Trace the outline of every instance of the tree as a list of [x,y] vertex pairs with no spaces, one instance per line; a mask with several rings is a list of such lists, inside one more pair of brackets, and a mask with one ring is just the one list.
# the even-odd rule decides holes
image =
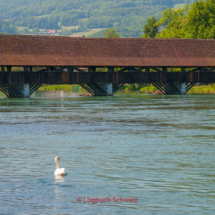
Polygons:
[[9,32],[8,33],[12,34],[16,34],[16,27],[13,25],[9,25]]
[[32,34],[37,35],[39,32],[39,28],[37,28],[39,27],[35,28],[32,30]]
[[154,25],[157,25],[159,27],[165,27],[165,28],[161,30],[161,33],[156,35],[156,37],[163,38],[186,38],[187,28],[187,19],[186,14],[188,9],[186,5],[183,9],[180,8],[176,10],[169,8],[166,9],[168,10],[163,11],[161,15],[161,19]]
[[197,1],[189,6],[185,6],[184,8],[175,10],[169,8],[163,12],[160,20],[155,24],[158,26],[163,26],[166,28],[161,31],[161,33],[156,35],[156,37],[161,38],[183,38],[194,39],[192,38],[199,39],[215,39],[215,0],[209,0],[205,1],[201,0]]
[[118,33],[117,33],[115,29],[111,28],[109,28],[104,31],[104,35],[103,38],[119,38],[120,37]]
[[114,28],[119,27],[120,27],[120,22],[116,22],[113,24]]
[[2,30],[4,33],[8,33],[9,31],[9,26],[7,24],[3,24],[2,29]]
[[188,31],[189,33],[188,38],[207,39],[215,39],[215,0],[209,0],[205,1],[202,0],[198,1],[191,5],[187,15],[188,25]]
[[158,26],[154,24],[156,24],[158,20],[153,16],[152,17],[147,19],[147,24],[144,26],[143,31],[144,35],[143,33],[143,38],[155,38],[157,33],[158,33]]
[[24,28],[21,33],[26,34],[30,33],[29,32],[29,29],[28,28]]

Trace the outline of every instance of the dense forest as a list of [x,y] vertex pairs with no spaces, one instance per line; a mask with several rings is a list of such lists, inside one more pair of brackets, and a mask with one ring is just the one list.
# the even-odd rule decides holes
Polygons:
[[0,19],[5,22],[1,25],[0,32],[10,33],[14,32],[14,26],[18,26],[25,27],[25,33],[31,32],[28,29],[34,29],[34,33],[39,32],[39,29],[54,29],[59,30],[63,26],[79,26],[70,30],[69,32],[63,32],[68,34],[83,31],[87,31],[90,29],[115,27],[119,31],[121,36],[128,37],[139,37],[142,33],[142,27],[146,22],[148,17],[153,15],[158,18],[162,11],[166,10],[168,6],[173,7],[174,4],[178,4],[185,3],[189,4],[193,2],[193,0],[147,0],[131,1],[114,0],[110,1],[102,0],[66,0],[62,1],[56,0],[0,0]]
[[16,29],[14,25],[10,24],[9,22],[3,21],[0,20],[0,32],[2,32],[14,34],[16,33]]

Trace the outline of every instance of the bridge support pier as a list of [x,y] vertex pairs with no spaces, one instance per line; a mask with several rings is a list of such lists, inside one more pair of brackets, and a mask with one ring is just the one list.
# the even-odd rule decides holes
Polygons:
[[18,84],[14,85],[10,84],[1,84],[0,86],[0,90],[4,93],[5,93],[8,98],[29,98],[31,94],[32,94],[42,85],[38,84],[33,84],[31,85],[28,83],[24,84]]
[[104,83],[100,84],[81,84],[79,85],[83,88],[93,96],[113,96],[114,93],[118,90],[119,90],[122,85],[123,87],[123,84]]
[[113,96],[113,84],[111,83],[106,83],[102,84],[98,84],[99,87],[105,92],[107,96]]
[[194,84],[188,83],[187,85],[184,81],[183,83],[153,83],[154,86],[160,91],[164,94],[167,95],[185,95],[186,93],[187,92],[196,84],[192,83]]
[[25,84],[21,84],[14,86],[16,89],[16,91],[18,91],[22,94],[22,98],[29,98],[30,96],[30,94],[29,83]]
[[184,81],[183,83],[179,83],[175,84],[176,88],[180,91],[180,94],[186,94],[186,84]]

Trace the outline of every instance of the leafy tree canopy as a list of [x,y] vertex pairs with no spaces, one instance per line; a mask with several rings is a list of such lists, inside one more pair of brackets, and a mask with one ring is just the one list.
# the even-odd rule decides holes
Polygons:
[[115,29],[111,28],[109,28],[104,31],[104,35],[103,38],[119,38],[120,37],[118,33],[117,33]]
[[159,27],[163,26],[166,28],[161,30],[162,31],[155,36],[161,38],[184,38],[209,39],[215,39],[215,0],[209,0],[205,1],[201,0],[194,3],[189,6],[185,6],[184,8],[176,10],[169,8],[162,13],[161,18],[155,25]]
[[143,38],[152,38],[156,37],[156,35],[158,32],[158,26],[154,24],[156,24],[158,20],[153,16],[150,18],[148,18],[147,23],[144,27],[143,32],[144,33]]
[[186,36],[187,38],[191,38],[204,39],[202,38],[209,39],[215,39],[215,0],[210,0],[204,1],[202,0],[193,4],[192,4],[187,14],[187,31]]
[[188,9],[186,5],[184,8],[180,9],[180,8],[176,10],[169,8],[162,13],[161,15],[161,19],[156,23],[157,27],[165,27],[165,29],[162,29],[160,34],[156,34],[158,35],[155,37],[166,38],[185,38],[185,34],[187,26],[187,20],[186,16],[187,10]]

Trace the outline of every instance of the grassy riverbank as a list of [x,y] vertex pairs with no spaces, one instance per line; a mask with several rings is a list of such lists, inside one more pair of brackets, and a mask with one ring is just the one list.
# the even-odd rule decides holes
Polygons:
[[[73,86],[75,85],[68,85],[64,84],[66,85],[43,85],[38,89],[41,91],[49,91],[64,90],[69,90],[71,91]],[[79,89],[81,88],[80,86]]]
[[[57,90],[64,91],[72,91],[74,92],[87,93],[87,91],[83,89],[83,88],[78,85],[69,85],[65,84],[63,85],[43,85],[37,90],[44,91],[59,91]],[[78,86],[78,91],[75,90],[75,91],[74,90],[74,87],[76,87],[76,90]]]
[[215,93],[215,84],[211,84],[213,85],[195,85],[191,90],[190,89],[188,93]]
[[142,93],[146,93],[150,91],[150,92],[154,92],[158,90],[152,85],[125,85],[121,87],[120,90],[121,91],[129,92],[133,92],[137,91]]
[[[137,91],[142,93],[153,92],[157,91],[157,89],[152,85],[125,85],[119,90],[127,92]],[[198,94],[207,93],[215,93],[215,84],[210,84],[212,85],[196,85],[187,92],[190,93],[200,93]]]
[[[119,91],[131,92],[135,92],[138,91],[143,93],[147,93],[149,91],[155,91],[157,90],[154,86],[150,85],[149,86],[137,85],[123,85],[125,86],[121,87]],[[43,85],[38,89],[41,91],[56,91],[58,90],[71,91],[73,90],[73,86],[77,86],[79,85],[68,85],[64,84],[66,85]],[[86,92],[83,88],[79,86],[79,93],[80,92]]]
[[[125,86],[121,87],[119,91],[128,92],[126,93],[133,92],[142,92],[140,93],[154,92],[158,90],[152,85],[123,85]],[[77,86],[79,85],[44,85],[39,88],[40,91],[57,91],[55,90],[71,91],[73,90],[73,86]],[[215,93],[215,84],[211,84],[213,85],[196,85],[187,93]],[[86,93],[86,92],[83,88],[79,86],[79,91],[81,93]]]

